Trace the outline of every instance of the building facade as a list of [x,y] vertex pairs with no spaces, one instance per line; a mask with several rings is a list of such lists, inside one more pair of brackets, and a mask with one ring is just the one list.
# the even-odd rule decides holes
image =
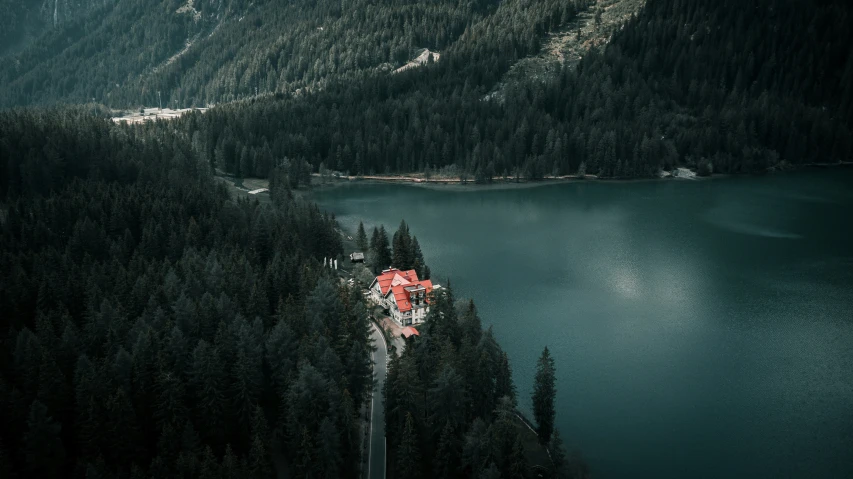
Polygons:
[[430,296],[433,286],[431,280],[419,280],[414,270],[402,271],[395,268],[391,268],[383,271],[371,284],[369,290],[372,298],[375,303],[388,310],[390,317],[401,326],[406,326],[423,323],[429,311]]

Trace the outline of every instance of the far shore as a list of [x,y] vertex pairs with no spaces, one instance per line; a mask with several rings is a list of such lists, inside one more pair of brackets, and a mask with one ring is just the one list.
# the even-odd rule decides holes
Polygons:
[[[406,184],[425,187],[456,188],[494,188],[498,189],[511,188],[525,188],[566,183],[604,183],[619,184],[629,182],[670,181],[703,181],[753,175],[747,174],[714,174],[707,176],[698,176],[691,170],[692,176],[686,177],[672,176],[671,172],[664,172],[665,176],[655,177],[601,177],[589,174],[582,177],[575,175],[546,176],[537,180],[509,177],[495,177],[488,183],[477,183],[472,179],[463,181],[457,177],[435,177],[427,179],[421,174],[381,175],[368,175],[353,176],[329,174],[324,182],[322,175],[318,173],[312,173],[312,185],[327,187],[353,183],[376,184],[387,183]],[[766,173],[785,173],[811,168],[846,167],[853,166],[853,161],[832,163],[813,163],[789,166],[778,169],[769,169]]]
[[595,175],[585,175],[584,179],[576,175],[549,176],[536,180],[494,177],[490,183],[477,183],[473,180],[462,181],[458,178],[432,178],[428,180],[422,177],[402,175],[371,175],[357,176],[331,175],[324,181],[319,173],[312,173],[312,186],[332,187],[350,184],[402,184],[428,188],[435,188],[459,190],[531,188],[550,185],[575,183],[576,184],[593,183],[597,184],[606,183],[619,184],[631,182],[642,182],[668,180],[691,181],[702,181],[725,178],[731,176],[726,174],[716,174],[711,176],[701,177],[681,178],[669,176],[661,178],[601,178]]

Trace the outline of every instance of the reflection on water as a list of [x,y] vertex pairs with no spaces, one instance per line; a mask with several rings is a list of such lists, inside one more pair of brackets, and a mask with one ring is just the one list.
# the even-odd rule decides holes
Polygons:
[[583,451],[599,479],[653,475],[657,477],[853,477],[853,456],[849,452],[853,428],[853,267],[849,213],[853,208],[850,171],[834,170],[818,173],[702,182],[582,183],[519,189],[432,188],[361,184],[322,190],[315,195],[321,205],[335,212],[342,226],[354,231],[360,219],[370,228],[383,223],[391,233],[405,217],[440,283],[450,276],[458,297],[475,297],[485,325],[490,325],[511,359],[521,407],[528,409],[536,358],[546,344],[552,351],[558,367],[558,426],[569,444]]

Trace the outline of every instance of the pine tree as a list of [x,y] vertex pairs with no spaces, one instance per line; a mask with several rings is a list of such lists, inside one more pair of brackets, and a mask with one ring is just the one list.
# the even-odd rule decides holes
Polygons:
[[542,444],[547,444],[550,440],[554,428],[555,412],[555,399],[556,395],[555,380],[555,368],[554,361],[550,354],[546,345],[537,363],[537,369],[534,380],[534,389],[532,397],[534,416],[538,426],[538,431],[539,439]]
[[38,399],[47,407],[50,414],[61,419],[63,414],[67,409],[69,402],[66,382],[63,374],[57,365],[52,355],[45,351],[42,355],[41,362],[39,368],[39,380]]
[[392,261],[394,266],[402,270],[408,270],[412,268],[413,264],[411,239],[407,224],[403,220],[393,237],[393,254]]
[[417,432],[414,425],[414,420],[411,413],[406,413],[405,424],[399,445],[397,451],[397,476],[403,479],[414,479],[420,477],[420,456],[418,442]]
[[202,432],[207,437],[216,437],[221,436],[222,416],[226,408],[226,384],[227,378],[225,370],[216,348],[211,346],[205,340],[200,340],[194,351],[190,373],[190,383],[194,392],[195,402],[195,410],[198,414],[199,424],[203,425]]
[[170,372],[162,371],[159,376],[157,382],[158,395],[155,413],[161,427],[167,423],[176,424],[186,417],[185,392],[184,382],[177,374]]
[[434,467],[433,471],[436,478],[448,478],[455,477],[458,469],[459,459],[459,453],[456,435],[453,427],[448,420],[442,430],[434,458]]
[[205,448],[201,459],[199,479],[220,479],[220,467],[216,460],[216,459],[210,446],[205,446]]
[[296,461],[294,465],[296,477],[311,478],[320,476],[316,474],[317,464],[314,454],[314,447],[311,435],[307,428],[302,428],[300,438],[298,444]]
[[516,402],[516,390],[512,378],[512,370],[506,352],[502,352],[495,380],[495,388],[496,398],[508,397],[513,404],[513,406]]
[[374,267],[375,272],[377,273],[391,266],[397,267],[396,265],[392,265],[393,259],[389,243],[388,236],[383,226],[380,226],[377,235],[377,239],[375,247],[373,247],[373,251],[376,263]]
[[269,479],[272,475],[272,470],[267,453],[267,449],[264,447],[263,440],[259,434],[255,434],[252,440],[251,447],[249,454],[249,467],[250,477],[257,479]]
[[268,423],[263,408],[259,406],[256,406],[252,419],[251,432],[255,438],[259,438],[265,451],[270,451],[270,435]]
[[47,407],[36,399],[31,405],[27,422],[28,429],[23,438],[24,454],[28,471],[31,477],[57,477],[62,469],[65,458],[65,452],[60,437],[62,426],[55,421],[48,414]]
[[[452,366],[445,366],[428,392],[429,402],[431,409],[430,421],[437,427],[441,427],[446,424],[453,429],[462,428],[467,401],[465,383]],[[437,436],[440,431],[435,431]]]
[[328,416],[321,421],[317,436],[317,447],[316,458],[322,470],[322,476],[331,478],[340,476],[340,465],[342,461],[342,457],[340,449],[340,441],[339,434],[332,420]]
[[423,280],[430,279],[429,269],[425,262],[423,254],[416,236],[413,236],[411,242],[412,268],[415,269],[419,279]]
[[359,225],[357,230],[356,239],[356,244],[360,251],[366,252],[368,248],[368,239],[364,227],[363,222],[359,222]]
[[548,447],[557,476],[560,479],[569,479],[573,477],[567,457],[563,442],[559,434],[559,430],[555,430],[550,443]]
[[[481,473],[486,467],[486,463],[490,456],[489,432],[488,427],[484,421],[478,417],[472,422],[470,427],[464,438],[462,454],[464,466],[470,467],[474,477],[482,477]],[[501,476],[497,471],[497,477]]]
[[378,227],[374,227],[372,231],[371,238],[369,244],[369,249],[375,253],[378,249],[379,241],[379,231]]
[[520,437],[516,436],[515,442],[513,446],[512,453],[508,460],[509,464],[509,473],[508,477],[511,479],[524,479],[527,475],[527,471],[528,467],[526,458],[524,452],[524,448],[522,443]]
[[239,459],[236,457],[230,444],[227,444],[224,455],[223,456],[220,470],[222,479],[241,479]]
[[269,333],[265,343],[265,361],[269,372],[270,382],[278,396],[286,390],[288,378],[295,368],[295,348],[296,344],[293,332],[285,321],[279,320]]
[[109,397],[106,403],[106,414],[108,418],[107,423],[110,430],[101,432],[107,437],[109,447],[104,453],[111,458],[111,463],[121,465],[125,467],[135,459],[140,448],[140,435],[135,412],[129,399],[123,389],[117,388],[114,394]]

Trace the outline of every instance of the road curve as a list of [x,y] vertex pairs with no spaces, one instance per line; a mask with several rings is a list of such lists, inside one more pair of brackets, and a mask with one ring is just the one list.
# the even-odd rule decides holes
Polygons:
[[382,334],[374,323],[371,323],[373,330],[371,336],[377,349],[372,356],[374,367],[375,384],[371,400],[368,470],[368,479],[385,479],[386,471],[386,450],[384,401],[382,396],[382,392],[385,382],[387,371],[387,347]]

